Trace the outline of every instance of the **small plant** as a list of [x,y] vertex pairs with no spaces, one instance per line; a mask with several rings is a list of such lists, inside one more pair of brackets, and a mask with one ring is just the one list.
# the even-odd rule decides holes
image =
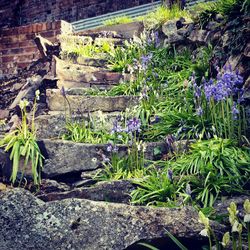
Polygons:
[[[108,143],[107,150],[111,156],[109,159],[106,155],[102,154],[103,162],[105,169],[98,174],[97,179],[122,179],[139,178],[143,177],[145,173],[144,162],[144,154],[147,146],[138,139],[138,135],[140,131],[141,122],[136,118],[132,118],[127,121],[125,128],[122,128],[118,122],[118,120],[115,121],[113,128],[111,132],[112,136],[112,143]],[[118,145],[119,141],[126,144],[122,144],[127,147],[127,156],[120,156],[118,150]]]
[[[16,182],[18,172],[21,168],[20,161],[22,157],[24,160],[22,171],[23,171],[22,176],[19,182],[19,184],[21,183],[24,173],[30,163],[31,167],[33,179],[35,185],[39,185],[41,181],[41,170],[43,163],[44,158],[42,155],[38,145],[36,141],[35,129],[35,125],[34,121],[36,109],[36,99],[35,99],[32,111],[33,115],[31,123],[30,125],[27,118],[27,113],[26,108],[28,104],[28,100],[22,100],[19,105],[22,115],[22,120],[20,125],[13,131],[5,135],[5,136],[0,142],[0,147],[4,147],[5,151],[10,153],[10,158],[12,161],[12,173],[10,179],[12,183]],[[39,92],[35,92],[38,99]]]
[[250,153],[248,148],[242,149],[236,146],[236,143],[227,139],[216,138],[206,141],[201,141],[191,144],[189,153],[177,158],[175,162],[170,163],[175,175],[180,175],[185,183],[189,182],[192,188],[192,192],[196,200],[197,201],[202,203],[204,207],[213,205],[213,204],[220,194],[224,194],[232,192],[243,192],[244,186],[248,182],[250,175],[249,165],[250,159]]
[[[217,243],[216,244],[216,250],[221,250],[225,248],[229,247],[230,243],[232,243],[232,245],[230,249],[235,250],[242,249],[242,232],[244,228],[244,224],[239,222],[238,216],[238,212],[236,204],[232,201],[230,205],[227,209],[229,213],[229,220],[231,227],[231,234],[230,236],[230,232],[226,232],[223,237],[221,242],[219,242],[219,241],[211,227],[209,219],[200,211],[199,214],[199,222],[205,226],[205,228],[199,233],[203,236],[208,237],[209,241],[209,248],[210,250],[214,249],[213,246],[213,242]],[[249,250],[250,244],[249,218],[250,212],[250,203],[248,199],[244,201],[244,213],[245,211],[244,221],[246,224],[247,232],[248,248]]]
[[120,24],[124,24],[133,22],[133,19],[131,17],[127,16],[118,16],[120,17],[111,18],[113,19],[106,20],[102,23],[104,24],[102,25],[109,26]]
[[159,205],[164,203],[166,205],[173,206],[176,199],[177,191],[177,187],[173,180],[173,174],[170,169],[167,173],[154,170],[150,172],[150,174],[142,179],[133,181],[134,184],[138,185],[137,189],[131,192],[132,201],[130,201],[134,204],[145,205],[143,204],[150,205]]
[[190,14],[185,10],[181,10],[179,6],[177,5],[173,5],[172,8],[168,8],[163,6],[158,7],[156,10],[151,12],[144,16],[143,21],[146,28],[150,29],[159,27],[164,23],[168,21],[173,19],[177,19],[182,17],[188,19],[190,19]]

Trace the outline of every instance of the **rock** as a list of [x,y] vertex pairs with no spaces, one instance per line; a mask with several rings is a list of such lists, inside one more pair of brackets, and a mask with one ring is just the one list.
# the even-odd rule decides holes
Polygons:
[[245,57],[248,57],[249,59],[250,55],[250,43],[248,43],[245,48],[243,53]]
[[70,190],[70,187],[64,183],[60,183],[54,180],[46,179],[42,179],[39,191],[38,191],[37,195],[48,194],[48,193],[61,192],[65,192]]
[[11,175],[12,165],[12,163],[9,157],[9,154],[5,152],[1,147],[0,150],[0,176],[2,176],[6,178],[7,179],[9,179]]
[[9,111],[5,109],[6,110],[0,109],[0,120],[7,119],[9,116]]
[[125,80],[130,80],[129,75],[124,75],[120,73],[116,72],[107,71],[107,70],[94,67],[77,64],[70,63],[62,60],[56,57],[55,57],[56,77],[58,80],[57,85],[59,88],[63,86],[66,88],[71,88],[90,87],[97,86],[95,87],[106,85],[107,87],[111,85],[111,86],[119,84],[119,82]]
[[175,33],[170,35],[164,40],[164,47],[165,47],[169,44],[178,44],[184,41],[184,40],[183,36]]
[[217,29],[218,30],[220,24],[219,23],[214,21],[212,21],[208,22],[208,24],[206,26],[206,30],[210,31],[214,31],[214,33]]
[[139,98],[136,96],[91,96],[71,95],[67,95],[67,100],[61,94],[60,90],[56,89],[47,89],[46,94],[47,98],[47,102],[49,110],[54,111],[64,111],[69,109],[67,101],[69,102],[70,106],[71,112],[76,112],[80,113],[97,111],[100,110],[104,112],[124,111],[128,107],[133,106],[137,104]]
[[175,18],[174,20],[170,20],[163,24],[162,27],[162,31],[167,37],[175,33],[177,33],[177,28],[176,24],[177,20]]
[[[110,157],[110,153],[107,150],[107,144],[91,144],[77,143],[69,141],[57,140],[50,140],[46,139],[39,142],[39,146],[41,151],[45,158],[45,163],[43,167],[42,171],[48,178],[64,174],[71,173],[75,173],[79,172],[84,171],[94,170],[100,167],[103,159],[102,158],[101,153],[107,156],[105,157]],[[146,147],[145,158],[151,160],[155,158],[154,152],[157,147],[161,154],[164,154],[165,147],[165,143],[148,143]],[[127,154],[127,146],[123,145],[118,145],[118,153],[121,158]]]
[[[140,240],[166,237],[165,228],[176,237],[185,239],[192,238],[195,240],[200,237],[199,232],[204,228],[198,221],[198,215],[194,208],[190,207],[178,208],[157,208],[128,206],[128,205],[103,202],[98,202],[80,199],[69,199],[45,203],[35,197],[27,191],[20,189],[14,189],[0,193],[0,240],[2,249],[10,249],[14,250],[25,249],[36,249],[43,250],[61,249],[78,250],[83,249],[87,250],[100,249],[122,250]],[[224,227],[217,224],[218,223],[210,222],[216,234],[220,234],[224,232]]]
[[30,78],[28,78],[26,83],[22,88],[18,94],[15,99],[12,103],[9,108],[11,110],[15,108],[19,104],[21,100],[26,99],[29,101],[33,102],[35,97],[35,91],[39,89],[39,88],[42,84],[42,77],[39,75],[35,75]]
[[210,32],[206,30],[205,30],[196,29],[192,31],[188,37],[189,42],[200,45],[206,45],[210,40]]
[[221,39],[222,39],[222,47],[224,48],[229,46],[231,42],[232,36],[232,31],[228,30],[230,31],[226,31],[223,35]]
[[167,44],[178,43],[184,40],[183,36],[179,33],[177,33],[177,24],[178,20],[171,20],[169,21],[168,21],[162,25],[162,32],[165,34],[166,38],[164,41],[164,46],[167,46]]
[[241,196],[229,197],[223,197],[223,198],[220,202],[219,200],[215,202],[214,207],[216,214],[216,215],[220,216],[221,215],[227,215],[228,213],[228,212],[227,208],[230,206],[231,202],[234,202],[237,206],[238,211],[239,209],[239,213],[238,215],[243,219],[245,212],[244,214],[244,210],[243,205],[246,199],[249,199],[250,201],[250,196],[248,195],[239,195]]
[[[56,138],[60,138],[66,131],[65,126],[66,128],[66,123],[65,112],[53,113],[52,111],[50,114],[46,115],[41,115],[37,117],[35,121],[37,138],[42,139]],[[105,113],[98,111],[94,112],[93,111],[90,115],[94,122],[94,125],[97,130],[100,129],[106,129],[107,131],[111,131],[113,122],[120,113],[118,112],[113,112]],[[80,122],[89,121],[89,116],[87,113],[79,115],[75,114],[71,116],[73,117],[68,117],[68,111],[67,114],[67,121],[76,122]]]
[[90,35],[93,37],[97,36],[100,34],[102,35],[100,36],[111,37],[121,37],[128,39],[133,38],[133,36],[137,36],[139,37],[142,32],[143,32],[144,28],[143,22],[134,22],[128,23],[115,25],[109,26],[103,26],[94,30],[88,30],[81,32],[80,32],[77,34],[84,35]]
[[134,190],[134,186],[130,182],[125,180],[120,181],[100,182],[91,187],[75,188],[73,190],[61,192],[60,191],[40,194],[36,196],[44,201],[49,202],[47,201],[61,200],[69,198],[73,198],[86,199],[97,201],[106,201],[118,203],[129,203],[130,199],[130,193]]

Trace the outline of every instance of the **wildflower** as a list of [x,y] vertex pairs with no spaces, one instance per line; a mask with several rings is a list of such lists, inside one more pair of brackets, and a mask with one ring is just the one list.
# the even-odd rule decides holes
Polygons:
[[237,108],[235,103],[234,102],[232,109],[232,115],[234,120],[237,120],[238,119],[239,111]]
[[113,147],[111,143],[109,145],[108,143],[107,150],[108,152],[112,152]]
[[35,93],[36,100],[39,100],[40,98],[40,91],[38,90],[36,90]]
[[249,223],[250,221],[250,201],[247,199],[244,203],[244,207],[245,213],[246,213],[244,217],[244,221],[245,223]]
[[229,232],[226,232],[223,237],[222,241],[222,245],[224,248],[228,246],[230,242],[230,236]]
[[64,87],[63,85],[60,91],[61,95],[65,98],[66,98],[66,92]]
[[199,106],[196,110],[196,114],[199,116],[202,116],[203,114],[203,109],[200,107]]
[[169,180],[171,181],[169,182],[173,182],[173,173],[172,169],[168,169],[167,175]]
[[191,196],[192,193],[190,184],[187,184],[186,186],[186,190],[185,191],[187,195]]
[[175,141],[176,140],[174,136],[172,135],[167,135],[165,141],[166,139],[166,143],[169,150],[172,150],[173,148],[173,144]]
[[22,110],[26,108],[29,104],[29,102],[25,99],[24,99],[20,101],[19,106],[21,109]]
[[141,58],[141,65],[143,70],[145,70],[147,67],[149,63],[152,58],[152,53],[151,53],[147,55],[142,55]]
[[207,228],[208,230],[209,226],[209,219],[201,212],[203,211],[199,211],[199,222],[205,226],[205,228]]
[[101,157],[102,155],[102,161],[103,163],[107,163],[111,161],[110,160],[107,156],[106,158],[106,155],[102,154]]
[[204,229],[199,233],[201,236],[208,237],[209,236],[209,232],[208,229],[204,228],[206,229]]
[[118,124],[119,118],[118,116],[113,123],[113,127],[111,131],[111,134],[118,133],[122,132],[122,127]]
[[146,99],[147,101],[148,97],[148,93],[147,95],[148,90],[148,86],[145,86],[142,90],[142,92],[140,94],[140,101],[142,99]]
[[135,117],[131,119],[127,122],[127,126],[126,131],[129,132],[133,132],[137,131],[140,132],[140,128],[141,124],[140,120]]

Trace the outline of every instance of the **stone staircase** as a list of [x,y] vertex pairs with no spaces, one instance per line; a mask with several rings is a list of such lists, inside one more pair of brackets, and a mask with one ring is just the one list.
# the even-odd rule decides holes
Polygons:
[[[102,54],[100,57],[92,58],[81,56],[76,56],[72,59],[54,57],[54,76],[57,81],[57,86],[46,90],[46,101],[48,109],[47,114],[39,115],[36,119],[37,134],[42,152],[45,157],[45,163],[43,169],[43,174],[48,178],[56,178],[62,175],[78,174],[79,177],[82,172],[94,171],[100,167],[102,159],[99,152],[103,152],[106,156],[110,154],[107,150],[107,145],[103,144],[95,144],[77,143],[60,139],[65,130],[66,123],[71,118],[75,121],[88,121],[90,115],[97,122],[96,126],[102,126],[102,129],[111,130],[113,122],[118,116],[128,108],[137,105],[139,100],[139,96],[92,96],[88,94],[88,90],[95,89],[102,91],[107,90],[124,82],[129,82],[130,75],[111,71],[107,61]],[[94,43],[102,39],[115,46],[123,46],[125,40],[119,35],[112,33],[104,34],[101,32],[80,36],[71,35],[62,42],[62,51],[71,45],[76,46],[82,43]],[[147,159],[154,159],[153,151],[155,147],[161,147],[164,152],[165,145],[161,143],[149,143],[145,155]],[[119,152],[120,156],[124,156],[127,152],[127,147],[123,145],[119,145]],[[98,120],[100,115],[105,117],[106,124],[98,124]]]

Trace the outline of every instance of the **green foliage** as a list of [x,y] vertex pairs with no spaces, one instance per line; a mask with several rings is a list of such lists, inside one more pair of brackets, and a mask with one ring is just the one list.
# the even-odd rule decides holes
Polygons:
[[106,54],[114,50],[114,45],[110,42],[105,40],[101,40],[97,42],[99,43],[93,41],[92,38],[83,38],[79,36],[70,36],[62,35],[59,37],[61,44],[61,46],[62,50],[60,54],[61,58],[65,60],[73,60],[73,61],[78,57],[80,56],[85,57],[98,58],[102,58],[106,57]]
[[106,143],[110,139],[109,138],[106,132],[100,129],[98,130],[94,128],[91,126],[91,122],[83,121],[84,122],[79,122],[75,121],[77,122],[68,122],[66,125],[66,131],[67,132],[62,135],[62,139],[76,142],[87,143],[97,144],[100,143]]
[[152,170],[149,176],[147,176],[140,180],[135,180],[133,183],[139,186],[131,193],[132,200],[130,201],[134,204],[158,205],[166,204],[170,206],[174,205],[174,201],[176,197],[177,188],[175,184],[169,179],[167,172],[163,172],[154,170]]
[[131,17],[127,16],[119,16],[108,20],[105,20],[103,23],[103,25],[108,26],[116,25],[120,24],[124,24],[133,22],[133,19]]
[[[5,135],[5,136],[0,142],[0,147],[4,147],[5,151],[10,153],[10,160],[12,160],[12,173],[10,179],[14,184],[16,180],[18,172],[20,169],[24,172],[28,167],[29,164],[31,164],[31,167],[33,179],[35,185],[39,185],[41,180],[40,172],[42,167],[44,158],[41,153],[38,145],[36,141],[35,128],[34,119],[36,108],[36,102],[34,103],[33,110],[33,117],[31,125],[28,122],[26,108],[28,104],[27,100],[20,101],[20,106],[22,114],[22,121],[20,125],[13,131]],[[23,165],[20,164],[21,159],[25,159]],[[22,179],[21,177],[20,182],[21,184]]]
[[146,28],[150,29],[159,27],[166,22],[173,19],[177,19],[183,17],[187,19],[190,19],[190,15],[188,11],[184,10],[181,10],[179,6],[178,5],[174,5],[171,9],[163,6],[158,7],[156,10],[151,12],[144,16],[143,21]]
[[248,182],[250,175],[249,165],[250,159],[250,152],[249,148],[242,149],[236,146],[235,142],[227,139],[216,138],[206,141],[199,141],[192,144],[189,153],[182,156],[174,162],[170,163],[175,175],[184,176],[181,181],[190,183],[196,201],[201,202],[204,207],[213,205],[218,196],[222,194],[228,194],[231,192],[244,192],[244,185]]

